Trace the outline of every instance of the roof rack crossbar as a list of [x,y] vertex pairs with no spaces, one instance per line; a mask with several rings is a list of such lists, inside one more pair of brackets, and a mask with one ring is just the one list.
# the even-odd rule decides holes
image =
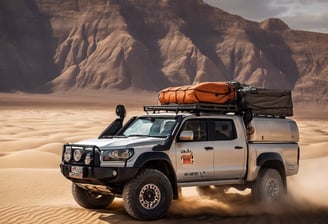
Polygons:
[[205,112],[212,112],[223,113],[234,112],[238,112],[238,108],[236,104],[220,104],[200,103],[197,103],[193,104],[169,104],[165,105],[149,106],[144,106],[144,111],[147,112],[165,111],[180,112],[190,112],[194,113]]

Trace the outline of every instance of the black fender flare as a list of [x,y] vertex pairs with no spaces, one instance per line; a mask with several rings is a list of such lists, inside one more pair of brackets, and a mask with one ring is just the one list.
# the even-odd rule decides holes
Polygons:
[[256,162],[257,166],[258,166],[262,167],[263,165],[264,164],[269,161],[278,161],[282,163],[282,165],[284,164],[283,161],[282,157],[277,153],[273,153],[272,152],[268,153],[264,153],[260,154],[260,157],[259,155]]
[[159,160],[167,162],[171,167],[173,167],[170,159],[167,154],[166,154],[162,152],[146,152],[142,154],[138,157],[138,158],[134,164],[134,167],[139,168],[143,167],[147,162],[152,161]]

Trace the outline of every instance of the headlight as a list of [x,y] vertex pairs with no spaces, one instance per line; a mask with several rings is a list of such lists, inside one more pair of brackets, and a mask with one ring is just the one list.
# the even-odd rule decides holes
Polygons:
[[125,161],[129,159],[133,156],[134,152],[134,150],[132,149],[122,149],[118,150],[107,150],[103,152],[103,161]]
[[83,153],[81,150],[77,149],[75,149],[73,155],[73,159],[77,162],[81,160]]
[[67,162],[69,162],[71,159],[71,147],[69,146],[65,146],[64,154],[63,158],[64,156],[64,161]]

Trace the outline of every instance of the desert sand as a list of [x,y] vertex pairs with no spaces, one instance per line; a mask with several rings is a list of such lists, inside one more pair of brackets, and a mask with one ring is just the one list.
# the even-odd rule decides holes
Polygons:
[[[115,118],[114,110],[116,104],[125,104],[127,108],[127,117],[143,113],[142,106],[146,104],[157,104],[156,94],[152,93],[128,91],[124,92],[98,93],[94,92],[62,93],[47,95],[17,93],[13,94],[0,93],[0,223],[6,224],[27,223],[35,224],[52,223],[110,223],[142,223],[129,217],[125,211],[121,199],[115,199],[114,203],[107,209],[101,210],[89,210],[79,207],[75,202],[71,194],[71,183],[62,176],[59,169],[62,147],[64,143],[95,137]],[[178,201],[174,201],[168,214],[164,219],[154,222],[159,223],[297,223],[327,223],[328,213],[328,129],[327,106],[319,109],[313,105],[297,105],[294,118],[299,124],[301,139],[301,162],[299,174],[288,178],[288,185],[289,196],[285,202],[278,206],[270,208],[249,203],[247,192],[240,196],[232,188],[226,198],[201,198],[194,188],[182,188],[182,198]]]

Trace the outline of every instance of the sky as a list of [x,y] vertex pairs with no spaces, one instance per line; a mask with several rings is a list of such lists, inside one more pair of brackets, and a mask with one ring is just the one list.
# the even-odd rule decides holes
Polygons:
[[260,22],[268,18],[280,18],[292,29],[297,30],[301,30],[325,33],[328,33],[328,0],[253,0],[203,0],[208,4],[221,9],[231,14],[238,15],[246,19]]

